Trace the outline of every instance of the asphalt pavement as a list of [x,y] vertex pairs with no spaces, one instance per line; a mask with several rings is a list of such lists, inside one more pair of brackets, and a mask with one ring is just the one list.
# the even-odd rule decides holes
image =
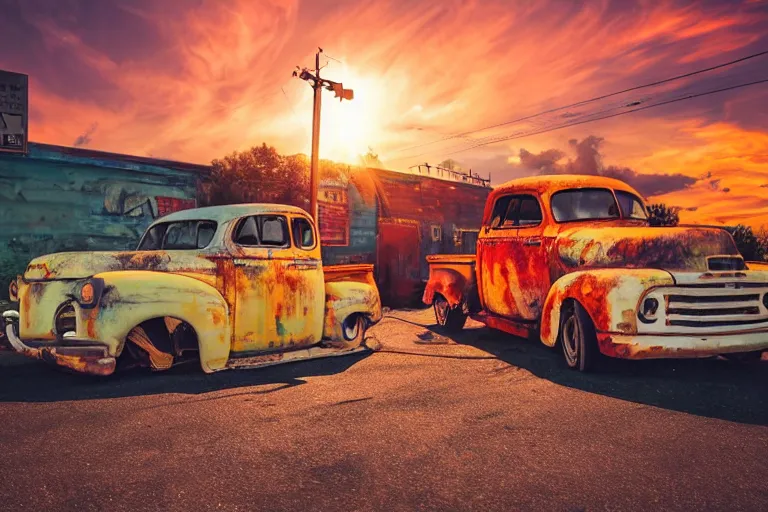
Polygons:
[[745,366],[718,359],[675,361],[613,362],[597,374],[581,374],[566,369],[560,354],[533,342],[514,338],[473,324],[453,339],[435,327],[431,311],[393,311],[369,333],[379,352],[207,375],[191,364],[163,373],[134,372],[102,379],[68,374],[12,354],[0,354],[0,510],[387,510],[551,510],[574,511],[611,510],[768,510],[768,361]]

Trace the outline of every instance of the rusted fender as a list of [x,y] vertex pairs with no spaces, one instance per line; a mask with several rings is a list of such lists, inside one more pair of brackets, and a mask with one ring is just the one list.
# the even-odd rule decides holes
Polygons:
[[545,301],[541,316],[540,335],[542,343],[551,347],[555,345],[557,341],[562,305],[567,299],[573,299],[579,302],[590,316],[598,331],[632,334],[637,332],[637,306],[645,291],[652,287],[674,285],[674,280],[671,274],[665,271],[653,269],[601,269],[576,272],[563,276],[552,285]]
[[201,281],[184,276],[150,271],[124,271],[102,273],[93,277],[104,279],[105,287],[98,305],[92,309],[82,309],[76,303],[75,308],[78,319],[77,337],[101,341],[109,346],[111,355],[119,356],[126,338],[131,329],[150,319],[164,317],[176,318],[190,324],[197,336],[202,369],[207,373],[225,368],[229,357],[232,337],[229,308],[225,300],[215,288]]
[[432,305],[436,293],[445,297],[451,307],[455,307],[466,301],[476,283],[475,270],[476,257],[472,255],[432,255],[427,257],[430,271],[429,279],[426,285],[422,300],[425,304]]
[[366,283],[354,281],[332,281],[325,284],[326,295],[325,316],[323,338],[338,341],[343,340],[342,327],[343,321],[352,314],[362,314],[371,325],[380,321],[382,317],[382,308],[377,286]]

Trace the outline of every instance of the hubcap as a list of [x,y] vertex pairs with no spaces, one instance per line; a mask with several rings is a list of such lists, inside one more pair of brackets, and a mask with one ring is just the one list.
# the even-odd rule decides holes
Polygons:
[[581,333],[578,322],[575,316],[571,315],[566,321],[563,327],[563,336],[562,341],[564,354],[569,363],[575,364],[578,359],[579,344]]

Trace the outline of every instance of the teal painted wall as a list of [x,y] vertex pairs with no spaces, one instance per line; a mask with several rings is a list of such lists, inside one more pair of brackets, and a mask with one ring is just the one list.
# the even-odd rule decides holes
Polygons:
[[140,236],[153,219],[174,209],[195,206],[197,181],[206,167],[183,164],[175,170],[169,162],[30,143],[29,155],[0,154],[0,298],[7,298],[7,284],[18,274],[22,273],[31,259],[42,254],[65,251],[92,250],[122,250],[135,248]]

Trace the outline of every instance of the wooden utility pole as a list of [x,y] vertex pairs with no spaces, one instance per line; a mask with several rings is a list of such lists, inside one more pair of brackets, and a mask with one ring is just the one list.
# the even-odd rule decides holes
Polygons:
[[313,85],[314,92],[313,107],[313,118],[312,141],[311,159],[310,176],[310,214],[317,224],[318,221],[318,206],[317,206],[319,182],[319,144],[320,126],[321,104],[322,97],[321,92],[322,86],[322,82],[320,78],[320,54],[323,50],[319,48],[316,54],[315,71],[315,81]]
[[293,76],[312,83],[313,91],[313,119],[312,146],[310,170],[310,214],[317,224],[318,220],[318,205],[319,173],[319,144],[321,109],[321,92],[323,88],[331,91],[341,100],[352,100],[354,96],[352,89],[343,89],[343,84],[320,78],[320,55],[324,51],[319,47],[316,54],[314,74],[305,68],[294,71]]

